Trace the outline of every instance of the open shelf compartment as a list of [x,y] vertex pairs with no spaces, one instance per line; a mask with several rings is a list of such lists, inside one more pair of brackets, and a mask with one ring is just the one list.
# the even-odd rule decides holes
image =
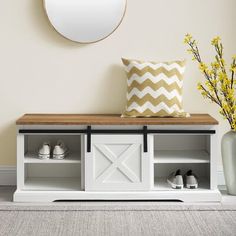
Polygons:
[[[179,163],[178,164],[172,163],[173,164],[167,163],[162,163],[164,164],[155,165],[154,168],[154,190],[167,190],[174,191],[172,190],[181,191],[194,191],[209,190],[210,188],[210,166],[208,162],[208,164],[202,163],[187,164]],[[184,175],[187,171],[191,169],[198,179],[198,188],[196,189],[189,189],[184,187],[183,189],[172,189],[170,185],[167,183],[167,179],[170,174],[174,172],[179,169],[181,170],[181,174]]]
[[43,164],[45,163],[25,163],[25,178],[23,190],[42,191],[81,191],[81,165],[73,163],[66,163],[62,165],[56,165],[53,163]]
[[[24,157],[23,159],[24,173],[22,190],[25,191],[81,191],[82,187],[81,188],[83,178],[81,172],[82,167],[81,162],[81,157],[83,148],[82,145],[82,134],[25,134],[24,137],[24,149],[23,153]],[[38,151],[40,146],[45,142],[49,142],[51,146],[51,152],[59,139],[64,142],[68,149],[68,153],[63,160],[46,159],[42,159],[38,158]]]
[[[161,134],[157,135],[154,135],[154,158],[153,162],[154,166],[154,190],[159,190],[163,191],[167,190],[184,191],[195,191],[208,190],[211,188],[210,183],[210,164],[211,166],[210,157],[210,148],[211,136],[207,134]],[[170,174],[180,169],[183,176],[187,171],[191,169],[198,178],[198,185],[199,185],[197,189],[190,189],[184,188],[180,190],[172,189],[170,185],[167,183],[167,179]]]
[[154,135],[154,164],[163,163],[210,163],[210,135],[182,134],[173,134],[169,135]]
[[[35,135],[25,135],[24,140],[24,163],[80,163],[81,161],[81,135],[50,135],[39,134]],[[40,146],[45,142],[49,142],[51,146],[52,151],[58,140],[60,140],[64,142],[67,147],[69,151],[65,158],[61,160],[47,159],[46,160],[38,158],[38,151]]]

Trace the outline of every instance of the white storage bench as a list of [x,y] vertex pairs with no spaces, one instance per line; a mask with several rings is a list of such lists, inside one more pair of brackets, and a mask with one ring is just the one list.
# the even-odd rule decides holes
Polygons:
[[[96,115],[42,114],[26,114],[17,120],[17,189],[14,195],[14,202],[50,202],[58,200],[174,200],[198,202],[203,201],[221,201],[221,195],[217,188],[217,178],[216,174],[217,158],[216,148],[217,144],[217,120],[206,114],[193,114],[188,118],[122,118],[118,115]],[[191,168],[199,178],[199,189],[172,189],[167,183],[167,175],[180,168],[183,174]],[[69,153],[64,160],[44,160],[38,159],[37,152],[39,146],[45,141],[50,141],[53,145],[58,139],[63,140],[69,148]]]

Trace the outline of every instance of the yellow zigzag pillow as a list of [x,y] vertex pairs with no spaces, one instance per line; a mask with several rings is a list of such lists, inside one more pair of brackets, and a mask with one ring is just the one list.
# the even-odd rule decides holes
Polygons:
[[183,74],[185,70],[185,61],[178,61],[158,63],[152,62],[145,62],[134,60],[122,59],[127,74],[128,80],[127,103],[126,108],[122,116],[127,117],[189,117],[188,113],[184,112],[182,102]]

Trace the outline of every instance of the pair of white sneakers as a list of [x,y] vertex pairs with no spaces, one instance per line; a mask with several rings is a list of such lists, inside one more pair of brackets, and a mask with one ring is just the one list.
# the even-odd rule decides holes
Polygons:
[[184,186],[189,189],[197,189],[198,187],[198,178],[192,171],[192,170],[187,171],[183,177],[181,174],[181,170],[179,169],[175,172],[171,173],[167,179],[167,181],[170,185],[172,188],[177,189],[183,189]]
[[39,159],[50,159],[52,153],[52,159],[60,160],[65,158],[65,157],[68,153],[68,149],[64,143],[64,142],[60,140],[59,139],[53,149],[53,152],[52,150],[50,142],[44,142],[40,147],[38,151],[38,155]]

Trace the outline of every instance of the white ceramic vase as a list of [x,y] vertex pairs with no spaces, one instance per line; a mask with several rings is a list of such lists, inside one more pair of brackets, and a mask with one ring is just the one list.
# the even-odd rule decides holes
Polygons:
[[228,194],[232,195],[236,195],[236,131],[229,131],[222,137],[221,148],[223,164],[225,180]]

